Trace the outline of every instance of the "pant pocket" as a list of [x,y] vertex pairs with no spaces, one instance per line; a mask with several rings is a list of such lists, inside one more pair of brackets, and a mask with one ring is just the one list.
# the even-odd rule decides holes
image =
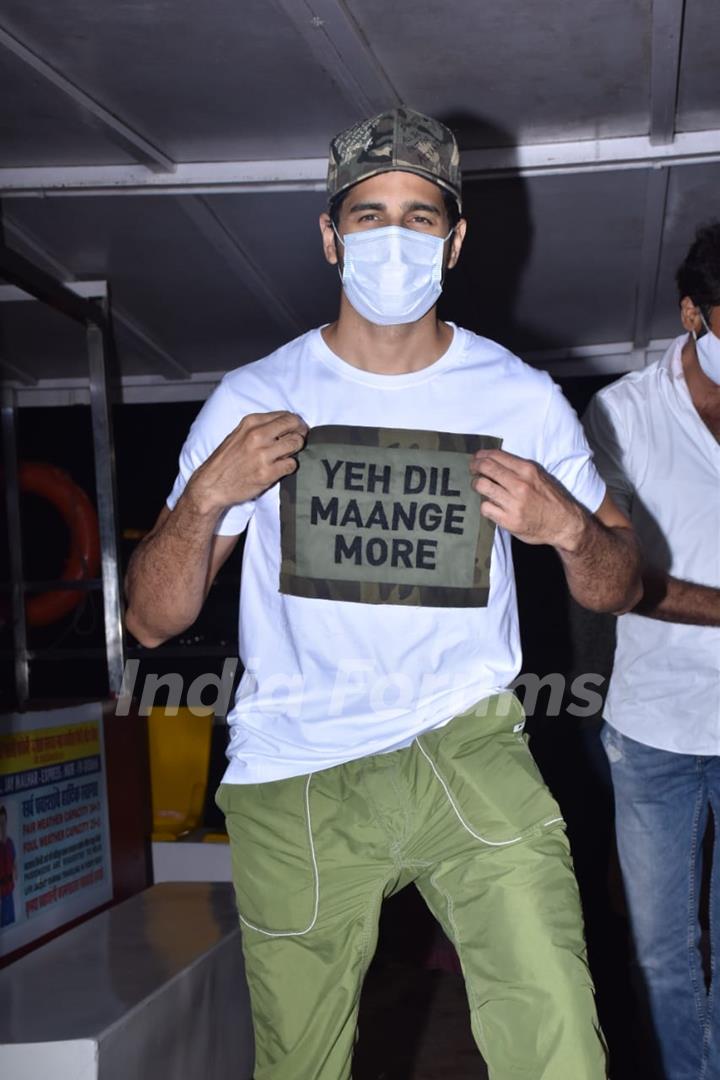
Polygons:
[[519,702],[507,715],[503,730],[492,720],[490,734],[485,731],[482,714],[475,717],[464,715],[459,723],[452,721],[437,733],[440,737],[434,740],[424,736],[417,743],[428,760],[462,824],[477,840],[490,846],[502,846],[518,842],[539,831],[562,824],[563,819],[558,805],[545,784],[522,733],[522,708]]
[[293,936],[306,934],[315,926],[319,902],[319,879],[310,811],[311,775],[262,784],[221,784],[215,800],[224,813],[231,847],[233,878],[240,921],[250,929],[269,936]]

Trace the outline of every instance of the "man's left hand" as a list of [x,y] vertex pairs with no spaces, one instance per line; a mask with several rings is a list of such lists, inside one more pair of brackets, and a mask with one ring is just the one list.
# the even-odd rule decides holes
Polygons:
[[581,542],[585,529],[585,512],[561,484],[537,463],[501,450],[479,450],[470,460],[470,470],[474,478],[472,486],[483,498],[480,509],[482,514],[524,542],[531,544],[547,544],[566,551],[574,551]]

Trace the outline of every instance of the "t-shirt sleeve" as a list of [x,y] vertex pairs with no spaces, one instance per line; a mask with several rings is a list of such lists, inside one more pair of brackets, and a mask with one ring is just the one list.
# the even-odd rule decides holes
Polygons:
[[[195,469],[199,467],[242,419],[245,414],[239,402],[223,381],[218,386],[202,407],[191,427],[179,456],[179,470],[172,489],[166,500],[168,508],[173,510]],[[255,509],[255,500],[248,500],[229,507],[220,517],[214,531],[218,535],[237,535],[243,532]]]
[[577,415],[557,385],[553,383],[545,420],[543,435],[543,457],[541,463],[587,509],[593,513],[598,509],[606,494],[606,487],[593,462],[592,453]]
[[631,479],[632,470],[629,458],[632,443],[624,429],[620,416],[612,406],[606,395],[598,393],[591,401],[583,417],[583,423],[588,440],[593,452],[597,468],[603,477],[614,502],[630,518],[634,491],[634,485]]

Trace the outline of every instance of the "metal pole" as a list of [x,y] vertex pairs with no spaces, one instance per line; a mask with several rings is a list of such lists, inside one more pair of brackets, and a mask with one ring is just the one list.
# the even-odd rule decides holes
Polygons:
[[121,589],[117,534],[115,466],[111,411],[108,390],[107,340],[103,329],[96,324],[88,324],[87,329],[91,410],[93,433],[97,499],[101,548],[105,633],[109,688],[111,695],[119,695],[122,684],[125,657],[122,621]]
[[29,697],[29,666],[26,628],[23,565],[16,432],[16,395],[12,389],[4,387],[2,397],[2,427],[5,470],[6,503],[10,562],[14,655],[14,670],[17,700],[20,707],[26,703]]

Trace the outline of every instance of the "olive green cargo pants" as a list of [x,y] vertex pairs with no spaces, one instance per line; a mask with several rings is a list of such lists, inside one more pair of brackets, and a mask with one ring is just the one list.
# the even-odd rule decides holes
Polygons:
[[226,816],[256,1038],[256,1080],[348,1080],[362,983],[376,945],[379,913],[383,899],[413,881],[458,951],[465,979],[474,1036],[493,1080],[600,1080],[606,1076],[604,1043],[595,1012],[592,982],[587,968],[580,905],[559,808],[543,783],[522,734],[523,709],[508,692],[482,702],[441,729],[423,735],[407,748],[354,761],[310,775],[256,785],[221,785],[216,799]]

